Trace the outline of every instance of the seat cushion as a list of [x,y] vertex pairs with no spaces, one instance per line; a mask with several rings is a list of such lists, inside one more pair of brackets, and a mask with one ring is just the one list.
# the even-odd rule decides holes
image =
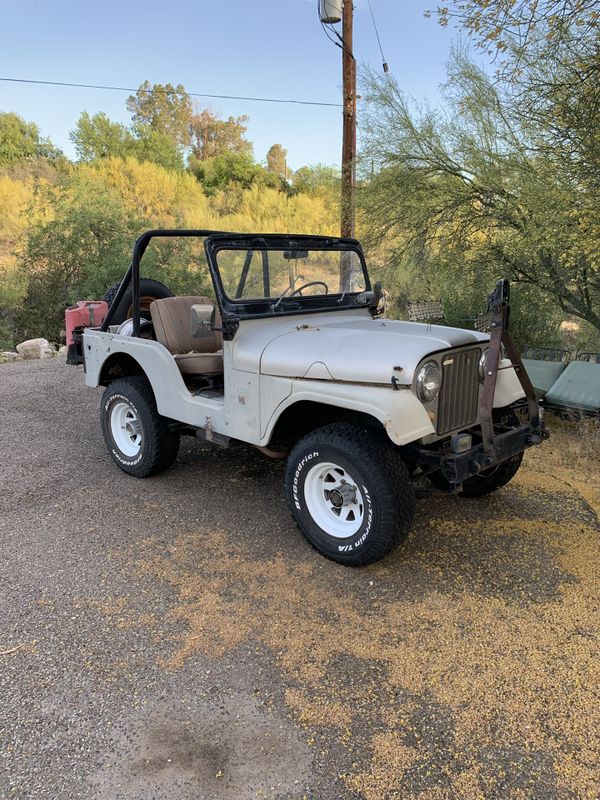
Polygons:
[[202,353],[192,352],[184,354],[178,354],[174,355],[176,363],[181,373],[185,375],[214,375],[223,373],[223,357],[221,352],[215,353]]
[[[191,352],[202,353],[215,353],[220,349],[222,341],[221,333],[216,330],[211,336],[201,337],[191,335],[191,310],[193,305],[200,304],[213,305],[208,298],[201,296],[185,296],[183,297],[171,297],[153,301],[150,307],[150,311],[157,340],[162,344],[173,354],[186,354]],[[220,327],[220,315],[215,313],[215,327]]]

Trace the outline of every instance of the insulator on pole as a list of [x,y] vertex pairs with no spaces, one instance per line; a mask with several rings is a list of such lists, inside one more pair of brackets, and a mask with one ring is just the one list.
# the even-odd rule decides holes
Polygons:
[[320,18],[323,23],[332,24],[340,23],[342,16],[342,0],[319,0],[319,6]]

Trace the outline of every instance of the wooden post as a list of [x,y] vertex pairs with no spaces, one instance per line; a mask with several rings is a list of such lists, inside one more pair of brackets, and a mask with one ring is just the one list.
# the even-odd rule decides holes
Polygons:
[[355,237],[355,169],[356,147],[356,64],[353,53],[353,0],[344,0],[342,16],[342,26],[343,49],[342,54],[343,102],[343,134],[342,159],[341,216],[341,237]]

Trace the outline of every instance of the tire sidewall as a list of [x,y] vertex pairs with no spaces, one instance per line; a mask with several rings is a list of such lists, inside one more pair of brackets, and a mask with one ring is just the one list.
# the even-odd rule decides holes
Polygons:
[[[298,449],[288,464],[289,501],[293,515],[306,536],[318,550],[338,561],[353,560],[362,553],[366,552],[379,527],[380,521],[380,513],[373,478],[365,474],[365,470],[337,448],[328,444],[318,444]],[[305,496],[305,482],[310,469],[318,464],[333,462],[349,473],[358,485],[365,505],[363,522],[355,534],[346,538],[336,537],[326,532],[313,518],[308,508]]]
[[[113,391],[108,391],[105,395],[102,402],[102,428],[109,452],[114,461],[125,471],[132,474],[142,470],[149,455],[150,439],[148,434],[143,405],[135,400],[130,393],[125,393],[117,389]],[[142,429],[142,444],[138,453],[132,457],[126,455],[120,450],[113,437],[111,425],[111,417],[114,407],[120,402],[125,402],[136,413]]]

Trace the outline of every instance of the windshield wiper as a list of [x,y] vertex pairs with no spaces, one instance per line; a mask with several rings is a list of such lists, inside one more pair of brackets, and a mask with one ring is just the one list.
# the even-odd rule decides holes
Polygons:
[[280,304],[286,297],[288,292],[293,291],[296,283],[300,280],[304,280],[304,276],[296,276],[293,284],[290,284],[278,298],[276,302],[271,306],[272,311],[276,311]]

